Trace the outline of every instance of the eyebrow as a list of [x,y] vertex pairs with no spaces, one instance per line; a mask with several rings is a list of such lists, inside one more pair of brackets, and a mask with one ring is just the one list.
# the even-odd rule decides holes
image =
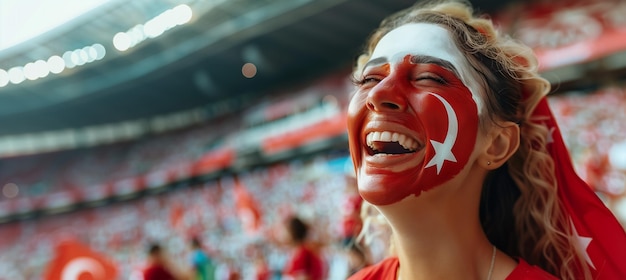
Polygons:
[[459,74],[457,70],[452,63],[449,63],[451,62],[436,57],[423,55],[416,55],[411,57],[411,62],[417,64],[434,64],[442,67],[452,72],[459,78]]
[[[436,57],[424,55],[415,55],[411,57],[411,62],[417,64],[434,64],[442,67],[454,73],[458,78],[459,75],[457,70],[451,62]],[[372,66],[376,66],[384,64],[389,61],[384,57],[379,57],[369,61],[364,65],[363,69],[365,69]]]

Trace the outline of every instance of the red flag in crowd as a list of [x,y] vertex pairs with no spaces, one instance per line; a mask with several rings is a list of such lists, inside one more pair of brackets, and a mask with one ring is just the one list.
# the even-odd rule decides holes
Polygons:
[[183,206],[179,203],[175,203],[171,206],[170,217],[169,216],[170,224],[173,228],[178,228],[179,224],[182,220],[182,218],[184,215],[185,210]]
[[594,279],[626,279],[626,233],[615,217],[593,191],[576,173],[554,117],[549,108],[546,98],[544,98],[535,109],[534,115],[540,117],[546,117],[544,123],[549,130],[548,143],[548,150],[551,154],[555,163],[555,171],[557,179],[559,197],[570,217],[570,224],[573,236],[576,240]]
[[57,245],[54,259],[48,265],[45,277],[46,280],[104,280],[117,279],[117,270],[115,265],[106,257],[92,250],[88,247],[75,241],[64,241]]
[[234,193],[237,212],[243,224],[244,229],[247,233],[252,234],[256,233],[260,229],[261,223],[261,212],[259,208],[257,203],[247,189],[239,179],[235,177]]

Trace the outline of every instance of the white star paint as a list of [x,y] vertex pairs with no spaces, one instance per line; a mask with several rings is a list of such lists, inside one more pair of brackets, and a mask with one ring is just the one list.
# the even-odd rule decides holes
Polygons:
[[577,231],[576,227],[574,225],[573,220],[572,222],[570,218],[570,223],[572,228],[572,232],[574,237],[578,243],[579,248],[582,252],[584,256],[586,261],[594,270],[596,269],[588,253],[587,254],[587,249],[589,245],[592,241],[592,238],[588,237],[580,236]]
[[442,97],[435,94],[431,94],[440,100],[444,106],[446,110],[448,119],[448,127],[447,134],[443,142],[443,143],[434,140],[430,140],[431,143],[435,151],[435,154],[425,167],[426,168],[436,165],[437,169],[437,174],[439,174],[445,161],[457,162],[455,157],[451,150],[455,143],[457,138],[458,130],[458,121],[455,112],[449,103]]

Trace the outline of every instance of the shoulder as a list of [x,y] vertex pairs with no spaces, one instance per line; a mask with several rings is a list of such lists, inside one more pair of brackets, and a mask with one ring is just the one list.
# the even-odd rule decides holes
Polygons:
[[[153,265],[146,267],[143,272],[143,273],[146,278],[151,278],[149,279],[156,278],[154,279],[161,277],[164,279],[168,279],[172,278],[171,274],[162,266],[158,265]],[[169,277],[171,278],[166,278]]]
[[311,257],[315,258],[319,257],[318,251],[314,248],[313,248],[309,245],[304,245],[299,248],[294,255],[304,257],[311,258]]
[[292,255],[292,259],[297,260],[306,258],[312,254],[312,253],[309,249],[304,246],[300,246],[294,251]]
[[394,257],[385,259],[378,263],[364,268],[353,275],[347,279],[352,280],[361,280],[374,279],[378,280],[391,279],[395,279],[399,263],[398,259]]
[[305,246],[297,247],[291,256],[288,261],[288,265],[286,267],[290,270],[296,270],[305,267],[310,264],[311,260],[315,260],[317,256],[316,254]]
[[518,259],[518,264],[517,266],[506,279],[507,280],[556,280],[559,279],[537,266],[531,265],[522,259]]

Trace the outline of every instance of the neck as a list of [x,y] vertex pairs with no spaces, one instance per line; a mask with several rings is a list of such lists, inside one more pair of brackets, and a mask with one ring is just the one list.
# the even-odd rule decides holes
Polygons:
[[488,240],[482,229],[478,214],[478,204],[480,192],[466,185],[456,189],[454,195],[450,195],[450,188],[456,188],[451,185],[446,189],[442,186],[421,194],[418,198],[410,197],[398,203],[380,208],[382,212],[388,220],[393,230],[395,252],[400,262],[400,268],[399,275],[401,279],[472,279],[483,280],[488,278],[493,252],[493,247]]
[[481,280],[488,279],[490,272],[493,248],[489,243],[480,245],[476,244],[464,247],[469,249],[463,249],[457,246],[452,246],[453,243],[445,244],[447,243],[438,242],[420,250],[416,250],[404,247],[407,242],[397,241],[398,247],[402,248],[397,251],[400,264],[400,268],[398,276],[404,279],[472,279]]
[[400,274],[403,279],[473,279],[482,280],[487,278],[492,257],[493,248],[480,229],[453,225],[442,226],[442,223],[420,223],[425,227],[409,231],[401,231],[394,228],[394,244],[400,263]]

